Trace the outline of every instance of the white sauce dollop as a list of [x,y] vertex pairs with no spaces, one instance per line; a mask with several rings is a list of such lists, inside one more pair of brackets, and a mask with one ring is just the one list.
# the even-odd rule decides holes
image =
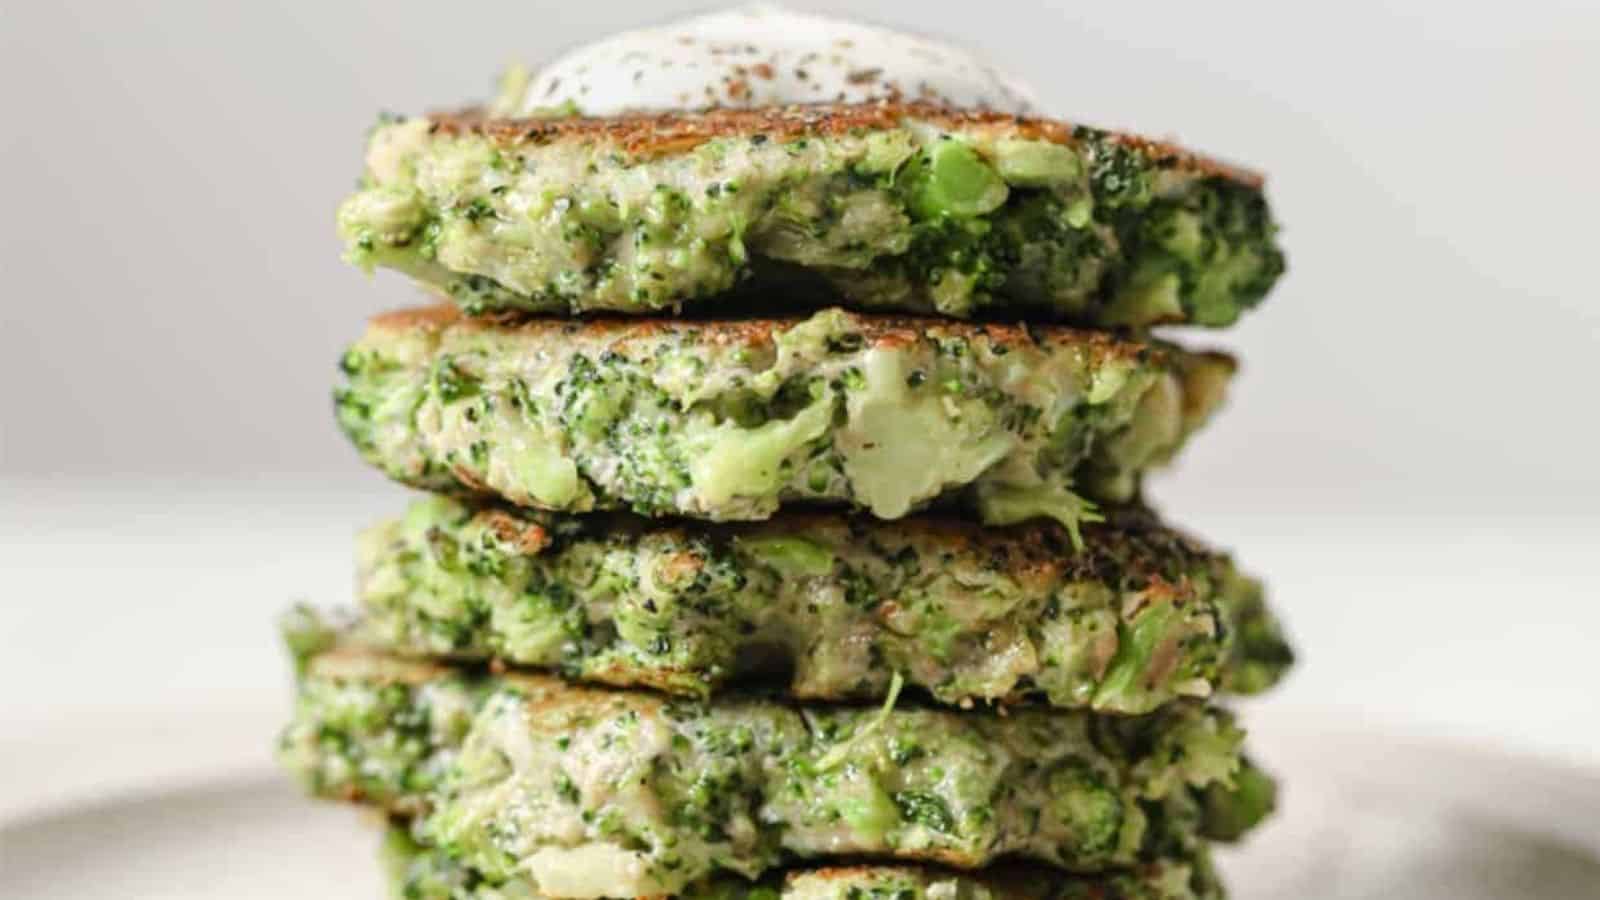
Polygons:
[[586,116],[610,116],[632,111],[671,111],[818,103],[858,103],[879,100],[925,101],[961,108],[1020,114],[1033,110],[1032,93],[969,52],[940,42],[879,27],[796,12],[769,5],[756,5],[723,11],[664,26],[620,33],[568,52],[533,73],[525,91],[505,95],[496,105],[496,114],[524,117],[569,104]]

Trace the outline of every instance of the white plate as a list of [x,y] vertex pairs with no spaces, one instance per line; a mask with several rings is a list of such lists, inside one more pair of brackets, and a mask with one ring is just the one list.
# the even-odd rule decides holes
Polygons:
[[[1600,897],[1600,775],[1441,743],[1340,733],[1278,721],[1253,723],[1254,752],[1285,781],[1283,812],[1245,846],[1227,853],[1224,861],[1235,897],[1415,900],[1593,900]],[[374,861],[377,836],[371,819],[344,807],[306,802],[276,773],[265,771],[204,784],[137,793],[15,819],[0,826],[0,896],[46,900],[116,897],[120,900],[379,898],[384,896]]]
[[1250,719],[1252,755],[1281,778],[1280,813],[1242,846],[1223,855],[1224,870],[1236,898],[1311,898],[1335,900],[1600,900],[1600,773],[1433,740],[1328,730],[1321,719],[1273,715]]

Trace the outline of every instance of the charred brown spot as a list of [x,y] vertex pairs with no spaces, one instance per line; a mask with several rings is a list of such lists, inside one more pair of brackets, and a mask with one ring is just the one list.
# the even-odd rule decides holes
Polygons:
[[508,545],[521,554],[531,556],[537,554],[550,544],[550,537],[546,529],[536,523],[521,519],[500,510],[491,510],[483,514],[485,525],[501,543]]
[[370,326],[374,329],[399,331],[421,329],[438,329],[460,320],[463,316],[456,306],[448,304],[436,304],[428,306],[407,308],[380,313],[369,320]]
[[658,572],[668,583],[691,580],[696,576],[703,567],[704,561],[698,554],[687,552],[681,552],[666,557],[659,564]]

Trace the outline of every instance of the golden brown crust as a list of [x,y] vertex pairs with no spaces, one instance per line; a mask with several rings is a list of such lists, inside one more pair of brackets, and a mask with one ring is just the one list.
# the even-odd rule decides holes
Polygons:
[[605,665],[586,669],[585,676],[595,682],[621,689],[650,688],[669,694],[680,695],[684,693],[686,685],[697,683],[706,684],[704,673],[688,667],[672,665],[661,665],[648,669],[643,669],[620,662],[611,662]]
[[424,328],[438,330],[464,318],[457,306],[440,303],[427,306],[411,307],[383,312],[369,319],[369,325],[374,329],[392,331],[405,331]]
[[1191,356],[1201,359],[1210,364],[1215,365],[1225,370],[1227,374],[1231,375],[1236,373],[1239,367],[1237,358],[1226,352],[1215,350],[1204,350],[1200,351],[1191,351]]
[[[1131,580],[1161,582],[1151,588],[1193,592],[1190,585],[1171,585],[1160,574],[1175,560],[1209,558],[1215,554],[1185,534],[1162,525],[1154,514],[1135,507],[1110,510],[1105,523],[1085,523],[1082,527],[1085,544],[1083,552],[1075,551],[1066,528],[1055,521],[1039,519],[1007,526],[988,526],[952,515],[920,514],[887,523],[862,517],[811,510],[786,510],[779,519],[756,527],[707,523],[700,531],[733,535],[763,535],[770,529],[796,534],[815,534],[839,527],[892,530],[899,539],[918,545],[930,554],[953,557],[980,556],[1008,577],[1023,582],[1047,583],[1064,578],[1077,581],[1107,581],[1113,559],[1118,573]],[[680,540],[687,544],[697,532],[686,528],[676,528]],[[871,540],[868,533],[860,533],[861,540]]]
[[[907,119],[929,123],[946,129],[985,133],[996,136],[1046,140],[1068,146],[1077,143],[1077,126],[1069,122],[986,111],[962,110],[921,102],[885,101],[856,104],[826,104],[713,110],[702,112],[639,113],[600,118],[495,119],[476,108],[428,115],[436,132],[446,134],[480,134],[505,144],[528,143],[540,144],[566,140],[605,141],[637,159],[683,153],[711,139],[762,133],[779,139],[836,135],[900,127]],[[1107,132],[1109,139],[1165,166],[1209,177],[1220,177],[1254,188],[1261,188],[1264,178],[1253,171],[1185,150],[1174,144],[1122,133]]]
[[853,880],[899,874],[910,876],[918,875],[918,869],[906,866],[891,866],[848,865],[808,869],[791,870],[785,874],[785,882],[792,882],[798,878],[812,878],[825,881],[842,880]]
[[312,657],[307,664],[307,673],[313,677],[335,679],[351,679],[388,684],[419,685],[445,677],[452,671],[449,667],[435,662],[401,658],[353,643],[337,645]]
[[[615,318],[568,319],[506,314],[469,317],[451,304],[387,311],[368,320],[371,330],[388,332],[439,331],[451,327],[481,332],[515,332],[530,336],[581,336],[587,340],[607,339],[620,343],[691,333],[719,346],[765,347],[772,343],[775,333],[804,319],[800,318],[734,319]],[[1077,345],[1097,356],[1134,358],[1160,351],[1159,346],[1101,331],[1078,329],[1055,325],[1021,325],[843,312],[867,341],[878,347],[891,348],[911,345],[930,334],[966,339],[985,338],[995,346],[1018,347],[1028,345]]]
[[502,676],[502,682],[518,689],[522,694],[521,700],[531,721],[547,721],[552,717],[560,724],[563,719],[589,720],[597,716],[632,710],[642,717],[654,717],[669,700],[666,696],[643,691],[609,689],[581,683],[567,682],[555,676],[527,670],[517,670]]

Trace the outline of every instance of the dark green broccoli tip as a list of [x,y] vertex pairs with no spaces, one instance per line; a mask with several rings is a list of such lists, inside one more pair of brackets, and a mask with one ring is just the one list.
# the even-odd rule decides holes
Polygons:
[[[1006,300],[1074,318],[1140,327],[1165,321],[1185,321],[1214,328],[1232,324],[1246,310],[1260,304],[1286,269],[1267,202],[1258,188],[1214,176],[1173,195],[1156,193],[1157,167],[1142,153],[1090,134],[1089,197],[1076,200],[1047,190],[1009,190],[997,172],[962,141],[946,140],[910,160],[897,181],[914,220],[908,253],[883,264],[904,279],[929,285],[945,313],[968,315],[974,307]],[[1094,224],[1109,227],[1111,242]],[[953,278],[961,288],[940,287]]]
[[1244,759],[1231,787],[1219,782],[1209,785],[1201,792],[1201,833],[1209,839],[1226,842],[1237,841],[1276,810],[1278,789],[1275,780],[1258,768],[1250,760]]
[[373,448],[371,433],[371,407],[368,401],[357,391],[342,387],[335,390],[333,397],[336,424],[341,431],[364,456]]
[[1153,296],[1168,292],[1187,321],[1214,328],[1232,324],[1241,313],[1259,304],[1286,270],[1285,257],[1276,243],[1277,230],[1260,190],[1215,177],[1176,198],[1156,200],[1137,221],[1129,217],[1117,230],[1127,252],[1127,263],[1116,289],[1122,304],[1134,303],[1148,309]]
[[1105,780],[1085,764],[1070,761],[1053,775],[1050,782],[1051,794],[1054,798],[1053,811],[1071,825],[1081,847],[1080,853],[1089,857],[1111,858],[1116,852],[1124,828],[1126,811],[1124,801]]
[[1224,688],[1230,692],[1242,695],[1252,695],[1262,693],[1277,684],[1295,663],[1295,653],[1275,624],[1263,622],[1244,630],[1236,636],[1234,664],[1228,668]]
[[1252,580],[1242,580],[1223,595],[1229,621],[1234,631],[1229,661],[1224,671],[1223,689],[1231,693],[1248,696],[1262,693],[1278,684],[1295,662],[1295,654],[1280,624],[1267,608],[1263,588]]

